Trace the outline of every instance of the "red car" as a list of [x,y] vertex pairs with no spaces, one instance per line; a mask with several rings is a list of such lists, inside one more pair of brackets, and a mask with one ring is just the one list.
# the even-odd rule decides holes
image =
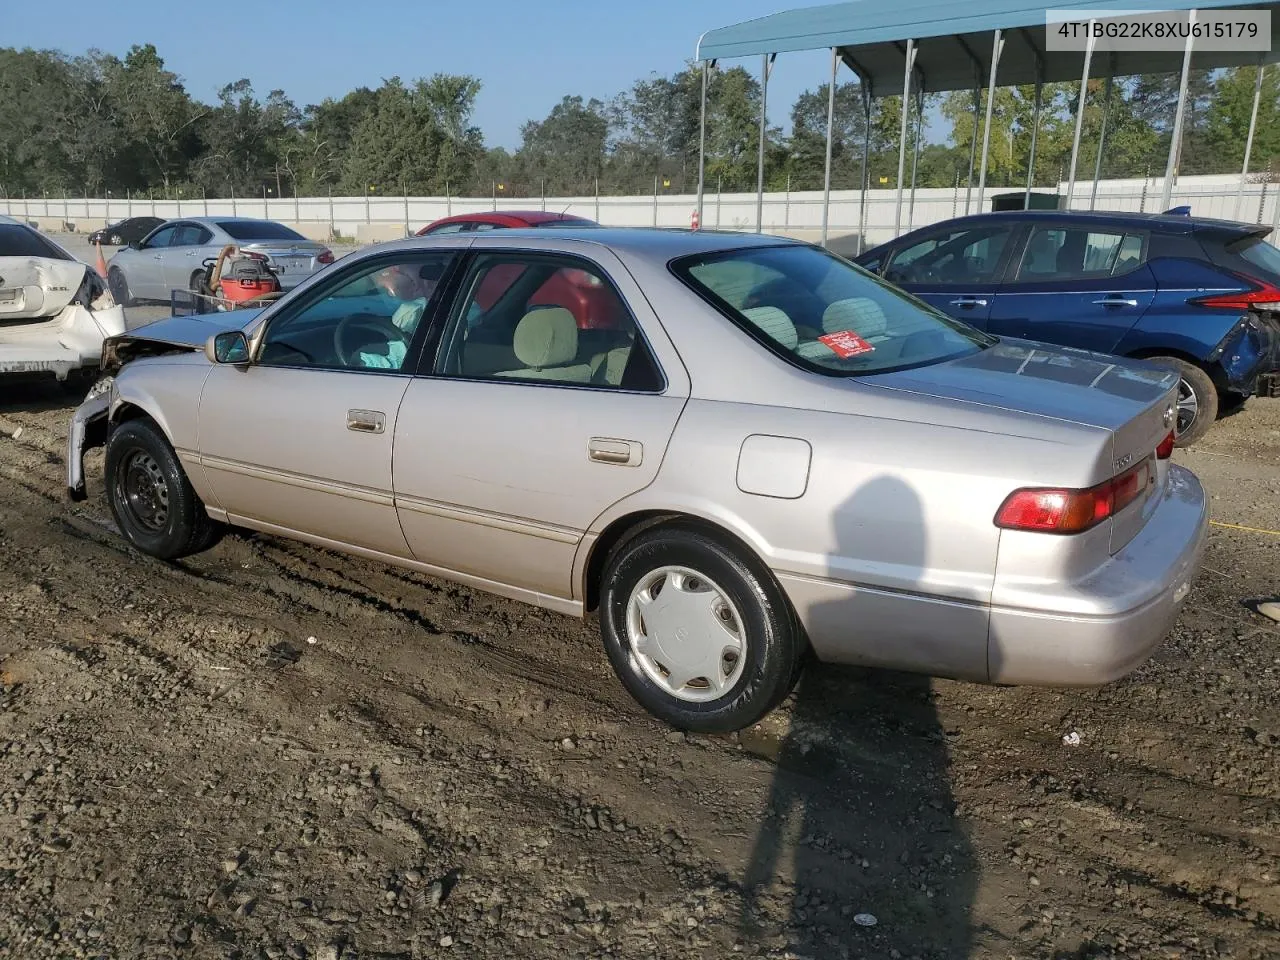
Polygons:
[[[602,289],[600,279],[583,271],[560,269],[539,288],[529,306],[560,306],[569,310],[575,317],[581,329],[608,329],[618,325],[618,318],[615,314],[619,300]],[[541,211],[502,211],[460,214],[434,221],[418,231],[417,236],[499,229],[549,227],[598,227],[595,221],[569,214]],[[483,309],[488,310],[522,273],[524,268],[516,265],[497,265],[486,273],[476,297],[477,304]]]

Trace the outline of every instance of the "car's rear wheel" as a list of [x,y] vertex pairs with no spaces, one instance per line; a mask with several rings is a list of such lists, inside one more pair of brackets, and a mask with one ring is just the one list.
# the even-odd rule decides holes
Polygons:
[[205,291],[204,286],[205,270],[199,270],[192,273],[189,283],[189,290],[193,294],[194,312],[201,315],[210,311],[210,304],[204,297]]
[[1211,377],[1202,369],[1194,364],[1176,357],[1152,357],[1153,362],[1176,369],[1180,377],[1178,388],[1175,433],[1178,447],[1187,447],[1201,439],[1217,419],[1219,408],[1219,393]]
[[136,419],[125,422],[112,431],[106,447],[105,466],[106,490],[111,511],[124,536],[142,552],[161,559],[171,560],[199,552],[213,545],[222,527],[209,517],[163,433],[148,419]]
[[791,692],[808,645],[783,593],[769,573],[715,537],[689,526],[654,527],[617,546],[605,566],[601,588],[600,621],[605,648],[614,668],[629,693],[651,713],[677,728],[702,732],[730,732],[751,725],[773,709]]
[[132,299],[127,280],[122,270],[117,267],[111,267],[108,271],[108,286],[114,301],[119,305],[123,307],[132,305]]

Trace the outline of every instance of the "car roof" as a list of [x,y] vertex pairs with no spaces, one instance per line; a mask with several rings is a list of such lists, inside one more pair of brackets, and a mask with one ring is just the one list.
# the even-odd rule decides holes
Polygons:
[[503,224],[510,220],[518,220],[530,225],[560,221],[581,222],[594,222],[573,214],[551,211],[501,210],[499,211],[482,211],[458,214],[435,220],[429,226],[459,222],[478,222]]
[[977,213],[941,221],[918,229],[928,229],[949,224],[973,224],[993,220],[1033,222],[1066,218],[1084,223],[1117,226],[1142,227],[1162,232],[1183,234],[1212,229],[1246,232],[1255,232],[1263,228],[1251,223],[1209,217],[1127,211],[1033,210],[1012,210]]
[[393,247],[448,246],[459,242],[459,236],[475,238],[474,251],[496,242],[506,243],[526,239],[542,241],[555,240],[571,244],[592,244],[645,259],[666,261],[686,255],[756,247],[785,246],[810,246],[802,241],[775,235],[724,231],[639,227],[601,227],[587,231],[572,227],[558,228],[553,226],[537,228],[516,228],[479,235],[455,234],[413,237],[377,245],[383,251]]
[[278,221],[262,218],[248,217],[227,215],[229,216],[199,216],[191,217],[185,216],[172,218],[165,222],[169,223],[178,221],[200,223],[206,225],[216,225],[220,223],[227,222],[272,223],[278,223]]

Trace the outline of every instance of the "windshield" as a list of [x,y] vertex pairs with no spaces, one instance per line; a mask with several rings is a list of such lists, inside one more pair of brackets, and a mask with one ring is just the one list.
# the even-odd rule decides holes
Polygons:
[[879,373],[936,363],[972,354],[996,342],[994,338],[950,318],[865,271],[818,248],[806,245],[746,248],[682,258],[672,263],[673,272],[741,327],[793,363],[830,375],[853,375]]
[[281,224],[269,221],[231,220],[218,222],[218,226],[235,240],[243,241],[264,240],[306,240],[304,236]]
[[0,223],[0,257],[31,257],[62,260],[74,259],[36,232],[23,225]]

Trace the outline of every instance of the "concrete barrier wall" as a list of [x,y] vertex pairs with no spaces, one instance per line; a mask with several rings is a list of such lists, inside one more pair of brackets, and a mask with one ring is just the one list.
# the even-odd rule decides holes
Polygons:
[[[498,203],[486,198],[446,198],[332,197],[265,200],[216,199],[188,201],[53,198],[0,200],[0,212],[39,223],[42,229],[61,232],[69,222],[80,233],[131,215],[263,217],[287,223],[311,239],[330,240],[336,235],[372,242],[400,238],[443,216],[495,209],[544,209],[587,217],[612,226],[689,227],[698,202],[695,194],[621,197],[502,198]],[[976,189],[922,188],[912,197],[905,193],[899,210],[896,190],[867,190],[865,201],[859,191],[831,191],[828,231],[832,237],[852,238],[856,247],[860,224],[865,223],[865,244],[874,245],[904,231],[989,207],[993,196],[1022,190],[1017,187],[988,187],[981,203]],[[1194,214],[1272,224],[1277,220],[1280,184],[1249,183],[1240,192],[1238,176],[1184,177],[1174,187],[1169,206],[1189,204]],[[821,191],[767,192],[761,204],[762,230],[772,233],[804,232],[805,239],[819,239],[824,205]],[[1100,181],[1095,196],[1092,182],[1077,182],[1071,208],[1088,209],[1092,201],[1098,209],[1160,212],[1161,180]],[[755,230],[757,214],[756,194],[708,192],[704,197],[701,225],[704,229]]]

